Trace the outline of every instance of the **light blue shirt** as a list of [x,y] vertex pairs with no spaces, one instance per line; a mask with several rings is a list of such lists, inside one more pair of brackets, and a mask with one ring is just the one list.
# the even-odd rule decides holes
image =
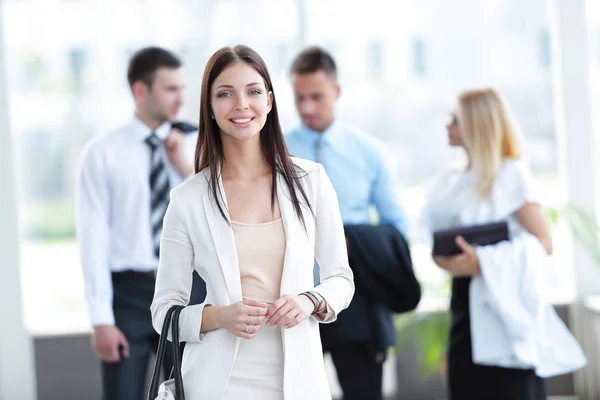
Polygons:
[[358,131],[335,122],[322,134],[302,125],[287,133],[285,137],[289,152],[294,156],[318,162],[323,165],[337,193],[341,214],[344,224],[367,224],[371,222],[371,206],[374,206],[378,214],[380,224],[390,223],[406,235],[407,223],[405,214],[398,200],[398,189],[394,184],[390,168],[386,162],[381,145],[374,139]]

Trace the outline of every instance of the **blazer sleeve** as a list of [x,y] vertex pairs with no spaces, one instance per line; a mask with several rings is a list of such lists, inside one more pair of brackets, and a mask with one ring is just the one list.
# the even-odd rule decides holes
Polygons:
[[176,190],[172,190],[170,202],[163,221],[163,229],[160,242],[160,253],[154,297],[151,307],[152,322],[156,331],[160,334],[167,311],[174,305],[181,305],[186,307],[181,311],[179,324],[180,342],[201,342],[204,336],[201,332],[202,313],[206,303],[188,306],[192,285],[192,279],[194,256],[194,250],[182,214],[182,200],[178,198]]
[[320,267],[320,284],[314,290],[324,298],[328,306],[328,317],[319,322],[329,323],[335,321],[338,313],[349,306],[355,290],[353,273],[349,266],[346,242],[337,196],[332,184],[323,167],[318,165],[316,177],[317,182],[314,209],[316,221],[315,248],[315,257]]

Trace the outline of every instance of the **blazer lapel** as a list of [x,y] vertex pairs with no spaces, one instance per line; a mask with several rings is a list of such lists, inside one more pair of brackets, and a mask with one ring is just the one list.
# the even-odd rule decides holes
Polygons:
[[227,206],[226,194],[222,184],[221,178],[219,176],[219,189],[222,196],[222,206],[228,221],[224,219],[210,191],[207,191],[203,197],[204,208],[206,215],[210,231],[225,280],[229,297],[231,304],[242,300],[242,293],[239,266],[238,261],[235,240],[232,228],[228,222],[230,218]]
[[287,185],[282,177],[278,173],[277,195],[283,223],[286,238],[286,242],[284,260],[280,291],[280,295],[290,294],[290,290],[287,277],[289,276],[291,267],[291,260],[293,260],[293,250],[294,246],[291,245],[298,234],[297,230],[298,230],[300,224],[296,216]]

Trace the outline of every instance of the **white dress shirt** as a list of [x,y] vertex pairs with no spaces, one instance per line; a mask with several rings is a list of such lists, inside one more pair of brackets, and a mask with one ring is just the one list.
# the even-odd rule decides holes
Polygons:
[[[114,325],[114,316],[112,306],[113,293],[111,273],[124,270],[151,271],[157,269],[158,259],[154,253],[151,234],[150,217],[150,146],[144,141],[153,131],[138,119],[134,118],[127,126],[95,138],[86,145],[81,156],[77,188],[77,234],[80,250],[85,288],[85,295],[92,325]],[[164,147],[160,147],[171,185],[175,186],[184,180],[169,162]],[[190,156],[194,151],[197,134],[186,134],[186,143]],[[160,139],[164,139],[170,131],[170,123],[165,123],[154,131]]]

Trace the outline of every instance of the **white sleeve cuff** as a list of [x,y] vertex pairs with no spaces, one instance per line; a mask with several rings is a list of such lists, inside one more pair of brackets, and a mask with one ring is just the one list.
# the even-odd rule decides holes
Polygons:
[[89,313],[92,326],[115,325],[115,321],[113,309],[111,304],[102,304],[98,305],[89,305]]
[[199,343],[203,341],[205,334],[201,333],[202,316],[204,308],[207,304],[203,303],[201,304],[188,306],[183,309],[180,314],[179,329],[180,327],[180,341],[187,342]]

